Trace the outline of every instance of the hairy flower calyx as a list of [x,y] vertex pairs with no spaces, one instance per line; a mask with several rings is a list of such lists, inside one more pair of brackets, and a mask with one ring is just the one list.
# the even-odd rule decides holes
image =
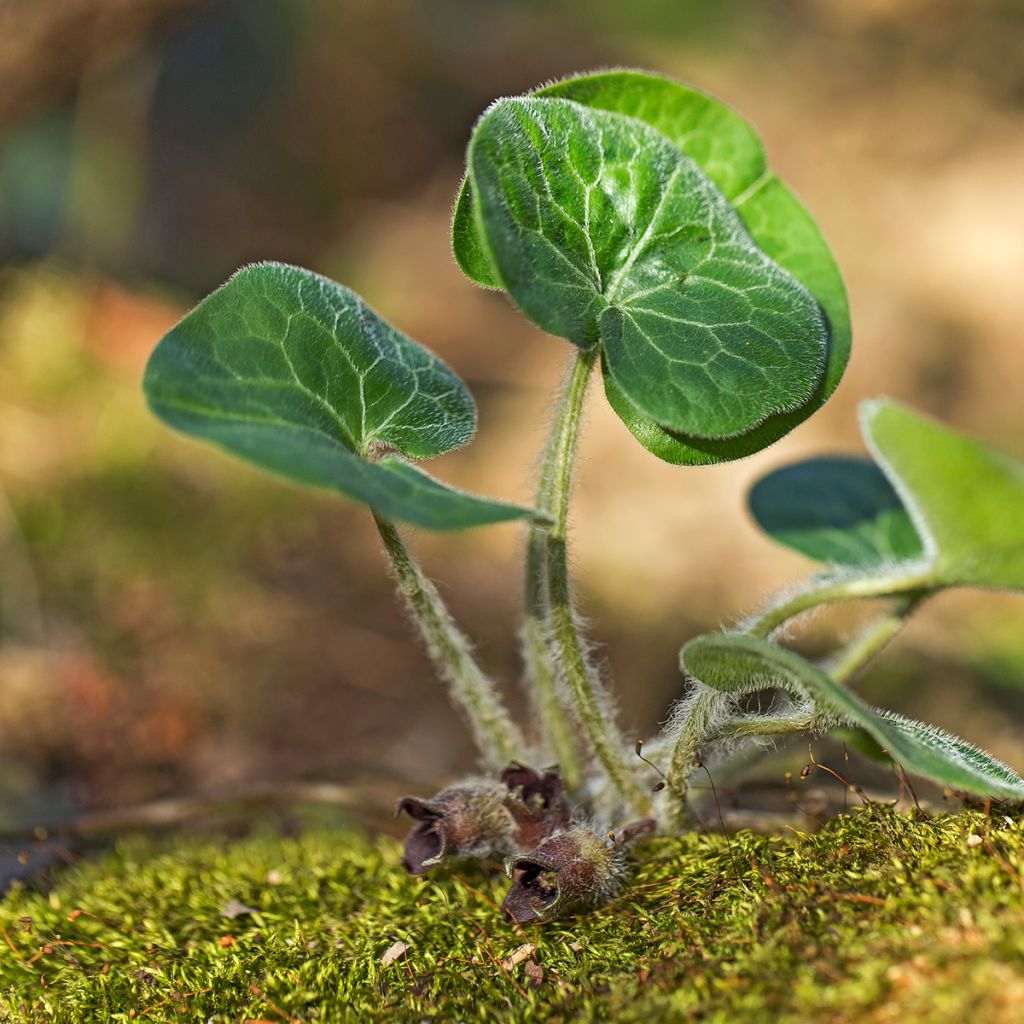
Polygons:
[[445,789],[430,800],[404,796],[398,803],[396,814],[407,813],[417,822],[406,838],[402,866],[412,874],[422,874],[451,856],[478,858],[494,855],[504,857],[516,852],[514,819],[505,804],[508,791],[504,785],[484,780],[474,780]]
[[539,771],[514,761],[503,771],[499,782],[475,779],[447,788],[431,799],[404,797],[399,801],[396,814],[407,813],[417,822],[406,838],[403,865],[411,874],[423,874],[449,857],[481,858],[491,856],[504,858],[533,849],[543,839],[567,825],[570,819],[570,809],[564,795],[561,778],[555,770]]
[[585,825],[573,825],[548,837],[528,854],[512,857],[506,861],[506,871],[513,882],[502,905],[502,911],[514,921],[520,924],[601,906],[617,890],[624,870],[624,859],[620,846],[611,837],[599,835]]

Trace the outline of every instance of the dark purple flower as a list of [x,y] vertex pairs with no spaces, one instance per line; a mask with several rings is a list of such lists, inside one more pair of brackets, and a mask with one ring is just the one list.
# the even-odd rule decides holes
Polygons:
[[501,774],[501,780],[507,789],[506,804],[516,824],[516,852],[525,852],[533,849],[545,838],[568,825],[571,815],[570,808],[564,793],[562,779],[556,771],[541,772],[518,763],[513,763]]
[[400,799],[395,814],[406,812],[417,822],[406,838],[402,865],[412,874],[423,874],[446,858],[456,856],[475,857],[496,856],[505,857],[517,851],[515,822],[505,803],[509,791],[504,785],[483,780],[475,780],[447,788],[428,801],[411,796]]
[[561,778],[556,771],[540,771],[518,763],[513,763],[501,773],[500,781],[471,780],[446,789],[431,799],[405,797],[399,802],[396,813],[407,812],[417,823],[406,838],[403,866],[412,874],[422,874],[448,857],[458,856],[479,858],[493,856],[504,858],[533,849],[545,838],[567,826],[571,817]]
[[604,903],[617,889],[625,866],[621,846],[610,837],[599,835],[586,826],[573,825],[546,838],[530,853],[509,858],[506,862],[506,871],[513,882],[502,905],[502,911],[517,923],[548,919],[571,912],[594,908]]

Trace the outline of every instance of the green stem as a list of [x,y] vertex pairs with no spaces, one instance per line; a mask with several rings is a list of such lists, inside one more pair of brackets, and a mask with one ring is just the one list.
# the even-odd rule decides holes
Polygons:
[[666,788],[670,797],[668,812],[669,826],[672,831],[679,831],[686,823],[687,780],[692,772],[702,744],[711,733],[711,725],[726,697],[721,693],[698,683],[698,688],[680,710],[681,720],[676,728],[676,738],[666,779]]
[[[548,594],[547,557],[548,536],[545,527],[532,525],[527,539],[524,597],[525,618],[522,637],[526,676],[545,736],[550,742],[567,788],[573,792],[583,782],[583,757],[571,717],[558,685],[558,669],[552,648],[552,627]],[[555,416],[551,433],[546,441],[535,507],[554,519],[554,481],[560,478],[558,467],[558,443],[566,419],[579,419],[586,387],[579,387],[573,372],[568,379]]]
[[[930,591],[922,589],[899,595],[892,608],[883,616],[872,623],[851,643],[821,667],[837,682],[846,683],[888,644],[901,631],[907,619],[929,595]],[[775,735],[826,729],[833,716],[812,710],[795,709],[788,714],[754,716],[740,715],[722,722],[720,736],[734,738]]]
[[546,452],[542,483],[549,489],[547,510],[554,522],[534,535],[543,537],[545,553],[544,566],[547,593],[546,630],[556,669],[572,699],[573,707],[596,758],[616,792],[637,814],[647,814],[651,799],[625,759],[625,747],[598,681],[594,678],[588,665],[579,631],[569,576],[566,545],[568,510],[573,460],[588,381],[597,357],[595,347],[578,353]]
[[[583,774],[581,753],[577,747],[573,725],[559,692],[557,668],[551,651],[546,579],[546,539],[543,532],[534,528],[530,532],[527,544],[525,593],[525,618],[522,634],[522,644],[527,678],[539,721],[557,761],[562,778],[568,791],[575,792],[581,786]],[[536,507],[544,507],[539,499]]]
[[789,598],[783,600],[746,624],[745,631],[760,638],[767,638],[791,619],[820,605],[861,598],[889,597],[927,589],[930,581],[924,574],[913,574],[855,578],[827,583],[819,587],[806,589]]
[[844,683],[850,679],[869,661],[874,657],[901,631],[907,619],[929,594],[929,591],[921,590],[900,595],[890,611],[867,627],[857,638],[824,666],[825,671],[837,682]]
[[455,624],[435,586],[425,575],[406,547],[393,523],[374,514],[374,518],[404,597],[420,632],[437,673],[448,682],[453,701],[465,715],[471,727],[477,747],[490,767],[500,769],[512,761],[522,759],[526,753],[525,742],[503,706],[492,682],[483,672],[472,655],[469,642]]
[[719,736],[731,738],[742,738],[785,735],[796,732],[813,731],[820,726],[826,717],[813,710],[806,711],[795,709],[788,713],[776,715],[755,715],[737,716],[722,723]]

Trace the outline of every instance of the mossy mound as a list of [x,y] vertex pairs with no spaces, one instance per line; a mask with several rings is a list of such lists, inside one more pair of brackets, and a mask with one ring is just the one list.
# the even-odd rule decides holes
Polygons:
[[[321,831],[290,839],[131,841],[99,861],[65,870],[47,895],[16,890],[1,908],[5,942],[0,963],[0,1003],[10,1021],[96,1022],[153,1021],[626,1021],[921,1022],[981,1020],[990,1024],[1024,1020],[1024,820],[972,811],[929,818],[874,806],[838,818],[816,835],[719,837],[703,835],[656,841],[638,852],[632,881],[612,905],[588,917],[520,930],[495,913],[506,883],[502,875],[474,868],[459,876],[446,871],[419,882],[400,871],[398,844]],[[385,966],[381,958],[397,941],[408,948]]]

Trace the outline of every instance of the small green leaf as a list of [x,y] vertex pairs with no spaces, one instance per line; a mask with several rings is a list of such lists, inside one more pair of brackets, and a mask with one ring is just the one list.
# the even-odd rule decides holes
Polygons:
[[476,496],[445,486],[402,459],[432,457],[467,443],[475,430],[475,407],[467,388],[439,359],[383,321],[351,291],[321,276],[283,264],[265,263],[245,268],[203,301],[160,341],[146,368],[144,387],[152,410],[174,428],[217,444],[237,456],[298,482],[331,490],[368,504],[382,515],[435,529],[450,529],[531,516],[530,510]]
[[873,455],[901,497],[923,541],[934,586],[963,585],[1024,591],[1024,465],[997,451],[887,398],[864,403],[861,408],[862,430]]
[[815,458],[777,470],[757,482],[749,496],[750,509],[756,521],[773,539],[811,558],[828,564],[868,567],[920,558],[923,553],[922,543],[900,498],[880,469],[870,460],[852,457]]
[[1024,780],[1008,766],[963,740],[933,726],[920,723],[888,711],[874,709],[796,653],[750,635],[718,633],[697,637],[682,648],[681,659],[684,669],[706,685],[730,693],[741,693],[771,684],[808,696],[819,708],[863,729],[908,771],[954,789],[1017,800],[1024,799]]
[[722,438],[745,432],[774,415],[799,408],[814,393],[823,373],[829,333],[825,319],[809,292],[756,248],[734,211],[696,166],[661,134],[637,120],[557,99],[516,99],[497,102],[477,125],[468,154],[478,224],[502,283],[514,301],[537,325],[586,349],[601,340],[607,370],[632,404],[661,424],[701,437]]
[[[692,87],[663,76],[632,70],[616,70],[575,76],[536,91],[535,96],[567,98],[586,106],[635,117],[662,133],[697,164],[731,202],[759,247],[808,289],[828,315],[830,332],[825,373],[812,395],[799,409],[771,416],[752,430],[724,439],[707,439],[668,429],[642,412],[627,398],[603,363],[606,395],[612,407],[641,444],[662,460],[679,465],[708,465],[750,456],[774,443],[814,413],[835,391],[848,363],[852,338],[846,293],[839,270],[825,240],[812,217],[780,180],[767,170],[763,144],[749,123],[725,104]],[[473,280],[488,287],[500,287],[499,279],[474,223],[471,182],[462,182],[453,220],[453,251],[463,271]]]

